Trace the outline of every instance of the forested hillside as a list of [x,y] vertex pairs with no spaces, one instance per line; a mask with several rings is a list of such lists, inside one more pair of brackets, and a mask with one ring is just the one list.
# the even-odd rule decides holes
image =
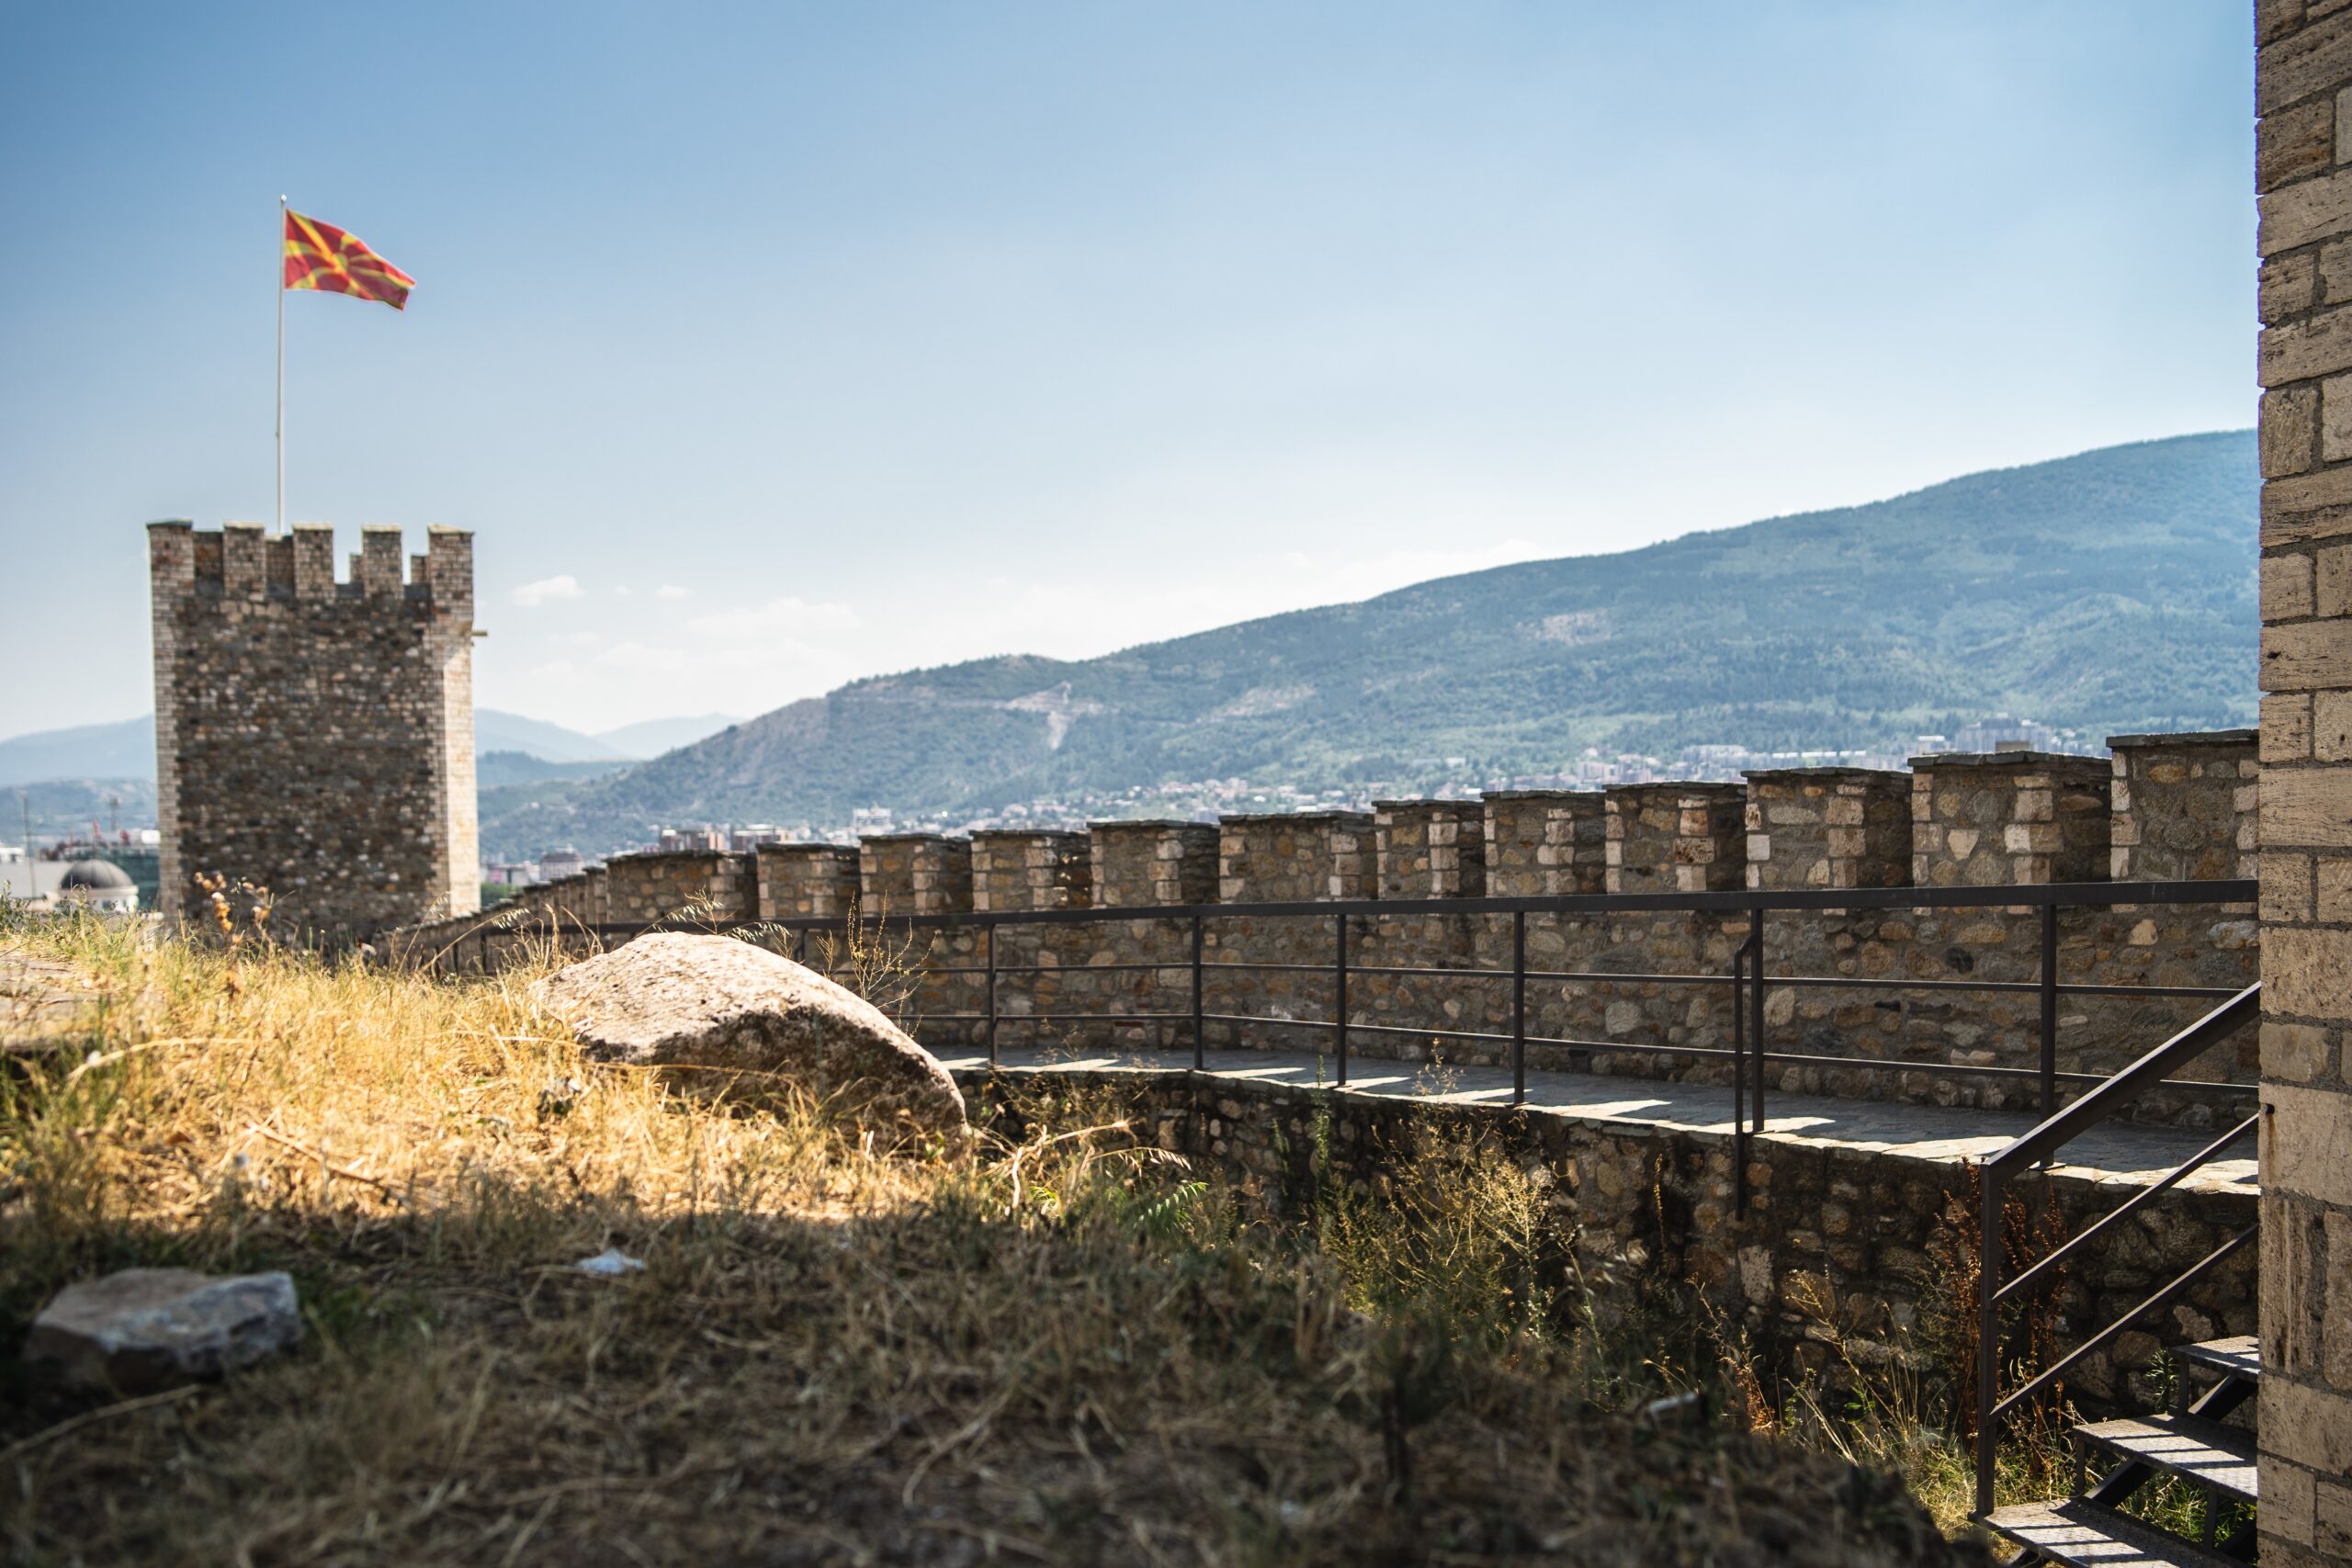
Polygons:
[[707,819],[842,822],[856,806],[968,814],[1020,800],[1210,776],[1312,785],[1410,777],[1416,759],[1453,754],[1488,776],[1556,770],[1587,746],[1663,753],[1714,740],[1761,749],[1899,746],[1910,736],[2004,709],[2091,732],[2249,724],[2255,705],[2256,457],[2250,431],[2154,441],[1963,478],[1873,504],[1772,519],[1613,555],[1532,562],[1423,583],[1366,602],[1295,612],[1074,663],[1018,655],[869,679],[783,708],[608,778],[526,800],[484,800],[485,845],[518,853],[560,841],[597,848],[642,836],[648,822]]

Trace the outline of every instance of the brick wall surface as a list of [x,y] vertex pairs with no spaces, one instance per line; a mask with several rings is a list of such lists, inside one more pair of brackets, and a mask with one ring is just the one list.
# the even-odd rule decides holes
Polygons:
[[477,908],[479,868],[470,672],[473,605],[470,534],[436,528],[404,581],[398,528],[365,528],[350,582],[334,581],[332,528],[304,524],[274,539],[258,525],[232,524],[215,533],[171,521],[149,526],[161,860],[158,908],[167,919],[197,912],[199,874],[246,880],[272,890],[278,933],[334,942]]
[[1130,820],[1090,825],[1092,896],[1096,908],[1195,905],[1217,901],[1219,829],[1214,825],[1162,820]]
[[1602,894],[1607,886],[1607,838],[1604,800],[1600,791],[1504,791],[1485,795],[1486,876],[1491,897],[1527,897]]
[[[1526,919],[1529,967],[1575,976],[1530,980],[1531,1066],[1721,1082],[1722,1063],[1675,1052],[1727,1046],[1732,1033],[1725,975],[1749,917],[1668,911],[1533,915]],[[1778,1090],[2017,1110],[2034,1104],[2040,1006],[2032,991],[1928,991],[1768,986],[1765,1023]],[[1751,835],[1772,841],[1742,873],[1764,886],[1831,886],[1910,871],[1906,775],[1826,770],[1758,774],[1747,786],[1622,790],[1621,822],[1657,812],[1650,837],[1632,840],[1652,865],[1704,876]],[[1052,1041],[1084,1049],[1190,1046],[1190,920],[1146,915],[1134,920],[997,930],[999,963],[1042,969],[999,976],[999,1012],[1011,1043]],[[1351,1021],[1407,1032],[1355,1035],[1351,1047],[1367,1057],[1499,1064],[1504,1047],[1447,1032],[1510,1034],[1509,985],[1377,969],[1507,969],[1511,960],[1508,915],[1415,913],[1402,897],[1392,908],[1350,919]],[[1767,976],[2024,984],[2040,976],[2040,917],[2030,909],[1996,908],[1788,911],[1767,918]],[[1337,919],[1210,916],[1204,933],[1205,1011],[1250,1015],[1256,1023],[1209,1022],[1209,1043],[1269,1049],[1325,1045],[1333,1004]],[[2126,906],[2064,912],[2057,928],[2060,979],[2130,987],[2240,987],[2254,979],[2258,944],[2250,906]],[[2253,802],[2244,785],[2216,782],[2240,766],[2226,739],[2127,737],[2125,772],[2112,776],[2115,837],[2131,841],[2250,842]],[[1321,900],[1337,874],[1363,877],[1363,818],[1231,818],[1222,838],[1236,897]],[[1104,908],[1216,903],[1210,829],[1188,823],[1097,823],[1088,859]],[[1520,875],[1564,879],[1564,892],[1590,892],[1602,797],[1511,794],[1487,802],[1484,843],[1518,845]],[[2129,995],[2064,998],[2056,1042],[2063,1071],[2110,1073],[2211,1005],[2194,998]],[[959,840],[871,839],[863,856],[867,885],[912,890],[919,861],[950,858]],[[847,852],[822,846],[773,846],[762,852],[766,918],[783,917],[775,866],[815,863],[835,890],[850,876]],[[918,1007],[927,1020],[986,1010],[978,976],[938,974],[922,982]],[[2142,1104],[2142,1119],[2211,1127],[2236,1097],[2168,1091]],[[2252,1087],[2256,1044],[2251,1033],[2186,1073]],[[1967,768],[1943,782],[1981,788],[1996,823],[2016,809],[2016,779]],[[978,964],[982,950],[969,930],[919,933],[935,964]],[[923,1023],[927,1043],[974,1043],[975,1024]],[[1086,1012],[1154,1021],[1030,1023],[1032,1014]],[[948,915],[978,905],[979,885],[955,902],[952,882],[926,912]],[[1032,834],[1003,874],[1030,889]],[[1731,801],[1769,832],[1733,834],[1726,812]],[[1620,1052],[1544,1043],[1546,1039],[1620,1043]],[[2022,1077],[1958,1075],[1962,1067],[2009,1068]],[[2105,760],[2078,760],[2091,778],[2110,779]],[[1078,845],[1055,841],[1049,854],[1070,866]],[[1461,803],[1430,803],[1460,824]],[[458,949],[460,963],[480,958],[477,942]],[[1526,852],[1559,850],[1548,866]],[[643,875],[621,860],[611,875]]]
[[976,831],[971,838],[970,856],[973,909],[984,911],[1078,908],[1091,907],[1092,851],[1091,836],[1085,832],[1030,830]]
[[2261,0],[2256,8],[2256,61],[2261,566],[2259,872],[2264,949],[2262,1248],[2261,1560],[2271,1568],[2352,1562],[2352,1081],[2346,1077],[2344,1032],[2352,1021],[2352,9],[2300,0]]
[[756,850],[759,914],[762,919],[845,917],[858,899],[860,885],[860,858],[857,847],[819,843],[761,844]]
[[861,841],[861,906],[865,916],[948,913],[971,909],[972,888],[971,848],[967,840],[929,834],[902,834],[868,837]]
[[2111,868],[2111,765],[2095,758],[2024,751],[1983,754],[1943,753],[1912,759],[1913,884],[1923,886],[1983,886],[2106,880]]
[[1485,808],[1478,801],[1418,800],[1375,802],[1374,813],[1378,897],[1385,898],[1464,897],[1483,897],[1487,891]]
[[1739,784],[1690,783],[1630,785],[1605,792],[1606,891],[1623,894],[1690,892],[1736,889],[1746,886],[1746,790]]
[[1747,886],[1770,890],[1904,886],[1912,880],[1912,778],[1900,773],[1839,768],[1751,771],[1745,809]]

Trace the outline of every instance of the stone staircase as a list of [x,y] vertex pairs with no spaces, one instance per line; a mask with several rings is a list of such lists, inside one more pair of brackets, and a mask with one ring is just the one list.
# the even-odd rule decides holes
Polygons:
[[[2064,1499],[2007,1506],[1985,1515],[1984,1523],[2019,1549],[2012,1564],[2049,1563],[2092,1568],[2227,1568],[2255,1560],[2253,1528],[2216,1540],[2213,1521],[2227,1503],[2255,1504],[2257,1499],[2256,1451],[2252,1431],[2225,1424],[2225,1418],[2254,1397],[2261,1376],[2256,1341],[2249,1336],[2175,1347],[2173,1356],[2219,1378],[2186,1409],[2076,1424],[2070,1429],[2077,1458],[2074,1495]],[[2206,1540],[2194,1542],[2120,1512],[2122,1504],[2143,1488],[2166,1476],[2181,1478],[2202,1489],[2206,1497]],[[2097,1483],[2086,1483],[2094,1464],[2106,1470]]]

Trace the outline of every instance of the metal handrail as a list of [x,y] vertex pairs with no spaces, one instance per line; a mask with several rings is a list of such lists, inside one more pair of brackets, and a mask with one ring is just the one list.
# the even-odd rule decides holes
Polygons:
[[2066,1371],[2256,1236],[2258,1227],[2248,1226],[2004,1398],[2000,1393],[2000,1304],[2115,1222],[2207,1163],[2256,1125],[2260,1112],[2240,1123],[2012,1280],[2002,1281],[2004,1187],[2016,1174],[2053,1156],[2059,1148],[2127,1108],[2143,1094],[2166,1081],[2166,1075],[2233,1035],[2259,1016],[2260,983],[2246,987],[2005,1147],[1981,1167],[1974,1517],[1983,1518],[1994,1506],[1999,1427],[2010,1412],[2054,1385]]

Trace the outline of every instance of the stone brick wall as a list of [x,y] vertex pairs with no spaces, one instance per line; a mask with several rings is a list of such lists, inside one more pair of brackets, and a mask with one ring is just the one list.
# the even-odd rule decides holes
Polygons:
[[1219,890],[1219,829],[1211,825],[1163,820],[1136,820],[1091,824],[1092,898],[1096,908],[1199,905],[1216,901]]
[[860,854],[854,846],[800,842],[760,845],[755,850],[758,893],[759,918],[844,918],[858,898],[860,885]]
[[905,834],[870,837],[861,840],[861,906],[866,916],[934,914],[969,910],[972,906],[971,847],[968,840],[931,834]]
[[1912,759],[1914,886],[1984,886],[2107,880],[2110,867],[2110,765],[2096,759],[2025,751],[1985,754],[1944,753]]
[[1849,768],[1823,768],[1748,772],[1746,808],[1747,887],[1762,890],[1898,886],[1911,882],[1913,849],[1911,781],[1901,774]]
[[620,926],[666,922],[684,927],[707,920],[748,919],[756,917],[756,878],[749,855],[707,851],[616,855],[605,867],[605,904],[608,921]]
[[2264,0],[2256,6],[2256,65],[2261,501],[2260,852],[2264,961],[2262,1216],[2261,1556],[2272,1567],[2352,1562],[2352,1087],[2343,1044],[2352,1016],[2352,9],[2301,0]]
[[1605,792],[1606,890],[1613,895],[1731,890],[1746,886],[1745,844],[1746,791],[1740,784],[1691,783],[1630,785]]
[[479,868],[470,674],[473,609],[470,534],[435,527],[404,581],[398,528],[365,528],[348,583],[335,581],[332,528],[305,524],[275,539],[254,524],[200,533],[184,521],[149,525],[162,862],[158,907],[167,919],[198,912],[196,875],[210,873],[271,888],[279,934],[336,942],[477,908]]
[[1091,837],[1086,832],[997,830],[974,832],[971,839],[970,858],[974,909],[981,911],[1026,910],[1088,908],[1091,904],[1092,853]]
[[[1766,919],[1767,976],[1809,984],[1768,986],[1765,1022],[1776,1090],[2021,1110],[2038,1096],[2039,1006],[2034,992],[1885,988],[1886,982],[2032,984],[2040,976],[2040,916],[1996,908],[1778,912]],[[1532,915],[1527,919],[1532,1067],[1722,1082],[1725,1064],[1685,1052],[1727,1047],[1732,1036],[1726,974],[1750,917],[1671,911]],[[1702,880],[1750,835],[1731,831],[1729,802],[1770,840],[1743,875],[1763,888],[1832,886],[1909,872],[1909,775],[1826,770],[1760,773],[1747,786],[1612,790],[1631,828],[1637,863]],[[1190,920],[1148,915],[1131,920],[996,931],[1000,964],[1045,965],[1045,973],[1001,975],[998,999],[1005,1043],[1190,1049]],[[1500,1064],[1507,1047],[1458,1033],[1510,1034],[1510,986],[1490,979],[1382,970],[1509,969],[1509,914],[1420,914],[1401,896],[1377,913],[1350,917],[1351,1021],[1396,1032],[1352,1032],[1351,1049],[1365,1057]],[[1203,924],[1205,1012],[1250,1015],[1252,1024],[1209,1020],[1207,1043],[1257,1048],[1329,1048],[1337,920],[1212,915]],[[2254,977],[2258,946],[2248,906],[2130,906],[2064,913],[2057,927],[2060,978],[2129,987],[2241,987]],[[2126,738],[2124,773],[2113,776],[2113,836],[2127,841],[2249,842],[2255,799],[2234,778],[2246,760],[2242,738]],[[1103,823],[1090,837],[1102,908],[1215,904],[1207,829],[1179,823]],[[1240,897],[1317,899],[1342,852],[1362,875],[1362,818],[1230,818],[1223,839]],[[1517,874],[1589,890],[1603,797],[1512,794],[1487,801],[1481,841],[1515,847]],[[2211,1005],[2193,998],[2130,994],[2063,998],[2056,1043],[2062,1072],[2109,1073]],[[978,976],[933,974],[919,991],[925,1039],[944,1045],[978,1043],[978,1026],[947,1020],[985,1010]],[[1948,771],[1941,786],[1998,829],[2019,807],[2015,776],[1971,766]],[[783,907],[783,865],[817,864],[837,891],[849,873],[849,851],[780,845],[764,852],[763,919],[809,912]],[[880,838],[865,846],[865,880],[911,889],[920,858],[952,849],[951,840]],[[2207,1127],[2229,1100],[2182,1093],[2146,1100],[2143,1118]],[[916,933],[936,965],[979,964],[986,939],[967,929]],[[2237,1052],[2216,1052],[2189,1075],[2251,1082],[2256,1060],[2250,1034]],[[1980,845],[1950,842],[1917,860],[1933,881],[1957,881]],[[1012,835],[1023,856],[1002,872],[1024,898],[1048,884],[1029,883],[1033,835]],[[977,885],[959,905],[933,887],[933,914],[974,908]],[[1040,851],[1073,866],[1078,845],[1052,839]],[[2110,780],[2107,762],[2089,759],[2086,777]],[[1026,1021],[1081,1011],[1100,1021]],[[2010,1077],[1952,1074],[1959,1067],[2005,1069]],[[1462,803],[1440,807],[1462,832]]]
[[1219,901],[1230,903],[1367,898],[1373,897],[1376,882],[1374,819],[1370,814],[1349,812],[1224,817],[1219,825]]
[[2231,730],[2195,735],[2130,735],[2112,738],[2111,875],[2117,880],[2229,879],[2256,874],[2257,764],[2256,730]]
[[[1767,1136],[1750,1145],[1750,1206],[1745,1218],[1735,1210],[1733,1144],[1728,1133],[1363,1096],[1254,1080],[1070,1069],[1001,1079],[965,1078],[966,1094],[1005,1106],[1005,1086],[1114,1095],[1161,1146],[1221,1168],[1278,1213],[1302,1212],[1321,1182],[1376,1191],[1427,1134],[1490,1138],[1513,1163],[1539,1178],[1557,1215],[1575,1229],[1578,1274],[1596,1290],[1594,1307],[1606,1317],[1638,1292],[1611,1286],[1696,1283],[1729,1325],[1746,1333],[1767,1359],[1792,1371],[1823,1371],[1833,1325],[1862,1361],[1902,1355],[1967,1387],[1932,1332],[1936,1314],[1948,1310],[1957,1283],[1940,1271],[1931,1238],[1950,1202],[1971,1195],[1961,1164],[1801,1138]],[[2088,1245],[2057,1304],[2068,1345],[2109,1324],[2247,1224],[2255,1203],[2243,1191],[2173,1191],[2152,1205],[2145,1217]],[[2199,1337],[2250,1332],[2256,1318],[2255,1260],[2243,1250],[2175,1303],[2168,1330]],[[2156,1336],[2133,1331],[2069,1372],[2068,1392],[2089,1402],[2161,1403]],[[2037,1211],[2047,1197],[2069,1235],[2115,1207],[2113,1187],[2064,1172],[2019,1189]]]
[[1416,800],[1374,802],[1374,824],[1378,897],[1385,898],[1485,897],[1485,807],[1477,801]]
[[1607,885],[1607,835],[1603,795],[1600,791],[1502,791],[1485,794],[1485,863],[1488,892],[1492,897],[1538,897],[1605,893]]

